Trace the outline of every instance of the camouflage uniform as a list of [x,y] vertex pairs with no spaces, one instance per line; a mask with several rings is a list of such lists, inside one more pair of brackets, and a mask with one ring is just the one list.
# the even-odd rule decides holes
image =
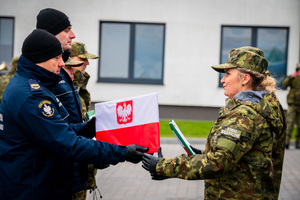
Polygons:
[[[90,93],[87,89],[86,87],[88,83],[90,76],[87,72],[81,72],[81,71],[74,68],[76,71],[74,75],[74,78],[73,83],[77,88],[81,104],[81,107],[82,117],[85,118],[85,114],[90,110],[91,102]],[[86,189],[81,191],[74,193],[72,197],[72,200],[84,200],[86,199],[86,195],[87,189],[91,189],[93,190],[97,188],[95,176],[96,176],[97,170],[94,166],[93,164],[89,164],[87,168],[87,181]],[[80,42],[72,42],[71,47],[71,53],[70,57],[78,56],[79,58],[86,59],[94,59],[98,58],[98,56],[88,53],[84,44]]]
[[17,65],[18,57],[13,57],[15,58],[12,58],[10,66],[10,69],[8,73],[0,77],[0,102],[1,102],[4,91],[6,87],[15,74],[17,69]]
[[220,110],[219,117],[212,128],[208,136],[204,154],[197,154],[190,157],[183,155],[173,158],[164,158],[160,160],[156,166],[156,174],[161,175],[186,179],[205,179],[205,199],[277,199],[281,180],[284,151],[286,126],[285,121],[284,112],[277,98],[274,94],[268,94],[255,104],[249,101],[245,101],[235,98],[229,100],[224,108]]
[[[205,179],[205,199],[278,199],[281,179],[286,137],[286,125],[284,111],[275,94],[264,91],[245,90],[238,93],[233,97],[227,101],[225,107],[220,110],[218,119],[208,135],[205,151],[201,154],[197,154],[190,157],[183,155],[173,158],[163,158],[159,160],[154,171],[159,175],[170,177],[175,177],[185,179]],[[213,69],[219,72],[223,72],[227,69],[238,68],[245,68],[266,75],[270,74],[267,69],[269,63],[264,57],[263,51],[254,47],[241,47],[230,51],[227,63],[212,66]]]
[[[90,77],[90,76],[87,72],[83,73],[81,71],[77,70],[76,71],[74,75],[74,79],[73,82],[77,89],[79,96],[81,104],[81,109],[83,118],[85,117],[85,113],[90,110],[91,100],[90,96],[90,92],[86,89],[86,86]],[[95,169],[93,164],[89,164],[88,166],[87,183],[86,189],[95,189],[96,187],[96,182],[95,177],[97,170]],[[86,190],[82,190],[74,194],[73,195],[72,199],[75,200],[81,200],[86,199]]]
[[[282,83],[285,88],[290,87],[289,94],[288,92],[287,99],[288,106],[287,115],[287,130],[286,147],[289,148],[289,143],[292,136],[294,126],[295,122],[297,127],[296,140],[296,148],[300,148],[299,141],[300,143],[300,77],[298,76],[293,77],[289,76]],[[300,70],[300,63],[298,63],[296,69]]]
[[77,69],[74,75],[74,78],[73,82],[77,89],[80,99],[81,103],[81,107],[83,118],[85,118],[85,113],[89,111],[90,109],[91,102],[90,93],[86,88],[90,75],[86,72],[84,72],[84,73],[78,70]]

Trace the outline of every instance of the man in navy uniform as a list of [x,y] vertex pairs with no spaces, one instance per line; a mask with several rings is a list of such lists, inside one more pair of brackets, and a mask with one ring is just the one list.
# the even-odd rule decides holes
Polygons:
[[24,40],[22,48],[22,54],[19,59],[18,64],[18,71],[8,85],[4,93],[0,107],[0,199],[31,200],[69,200],[72,196],[71,183],[73,162],[76,161],[84,163],[103,164],[115,164],[126,161],[137,163],[142,159],[142,152],[146,152],[148,148],[136,145],[120,146],[85,138],[77,135],[67,122],[67,112],[63,105],[60,101],[49,89],[61,81],[60,70],[64,63],[62,59],[62,50],[61,43],[51,34],[46,31],[40,29],[36,29]]

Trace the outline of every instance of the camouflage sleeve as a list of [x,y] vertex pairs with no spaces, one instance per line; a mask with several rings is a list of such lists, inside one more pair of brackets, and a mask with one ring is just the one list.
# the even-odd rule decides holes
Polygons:
[[79,97],[81,105],[81,111],[83,119],[85,119],[85,115],[87,112],[88,111],[84,100],[80,95]]
[[[232,158],[231,154],[226,150],[218,150],[214,152],[210,152],[207,154],[197,154],[193,156],[189,157],[185,154],[174,158],[164,158],[159,161],[156,167],[157,174],[162,175],[169,177],[193,180],[200,179],[208,179],[215,178],[221,175],[224,169],[230,166],[229,162],[226,160]],[[224,156],[227,152],[228,156]]]
[[237,110],[223,120],[220,126],[214,130],[214,126],[212,129],[206,145],[206,154],[195,155],[190,157],[183,155],[173,158],[164,158],[159,161],[156,167],[157,174],[169,177],[173,177],[185,179],[208,179],[220,177],[223,173],[227,173],[243,156],[246,153],[250,150],[259,134],[255,125],[254,121],[260,123],[257,118],[257,115],[254,110],[244,107]]
[[[218,149],[227,149],[233,155],[233,159],[229,161],[234,165],[243,157],[243,155],[250,151],[256,141],[260,136],[262,132],[263,128],[269,128],[263,126],[266,126],[265,119],[260,115],[253,109],[248,106],[242,105],[237,108],[228,116],[222,121],[222,123],[216,132],[216,136],[211,142],[211,146],[212,146]],[[215,148],[211,148],[212,150]]]
[[283,86],[287,88],[289,85],[290,87],[291,81],[291,77],[289,76],[287,77],[286,77],[282,83]]

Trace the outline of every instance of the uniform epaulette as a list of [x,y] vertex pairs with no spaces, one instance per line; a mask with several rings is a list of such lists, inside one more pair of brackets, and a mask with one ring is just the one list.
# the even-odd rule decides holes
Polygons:
[[42,90],[42,89],[37,81],[38,80],[30,79],[29,78],[28,82],[30,86],[31,91],[33,92],[34,91],[38,91]]

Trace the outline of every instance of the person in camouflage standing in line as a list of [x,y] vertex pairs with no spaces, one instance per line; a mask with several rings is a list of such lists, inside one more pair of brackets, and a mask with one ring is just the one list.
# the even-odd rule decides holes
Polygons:
[[[78,42],[72,42],[71,45],[71,52],[70,59],[73,61],[77,61],[82,62],[84,63],[80,66],[75,68],[74,67],[75,71],[73,83],[77,88],[81,104],[82,117],[85,118],[85,114],[90,110],[91,102],[90,93],[87,89],[86,87],[88,83],[90,76],[85,70],[89,63],[88,59],[96,59],[99,57],[96,55],[92,54],[88,52],[87,51],[84,43]],[[95,190],[97,187],[95,178],[97,170],[92,163],[88,165],[87,174],[87,184],[86,188],[89,189]],[[82,200],[86,199],[86,194],[87,190],[83,190],[74,194],[72,199],[75,200]]]
[[221,81],[223,85],[225,95],[229,97],[224,108],[220,108],[219,117],[212,128],[208,136],[205,150],[201,150],[191,147],[197,153],[189,158],[186,154],[173,158],[156,157],[148,154],[144,154],[142,167],[150,172],[153,180],[159,180],[171,177],[193,180],[196,179],[205,179],[205,199],[209,200],[216,199],[278,199],[281,179],[285,147],[286,127],[284,111],[278,99],[275,94],[275,79],[269,76],[270,73],[267,70],[268,62],[265,58],[262,50],[252,47],[241,47],[230,51],[229,58],[226,64],[211,66],[215,70],[225,74]]
[[300,97],[300,63],[297,63],[295,72],[291,75],[285,78],[286,79],[282,82],[283,86],[287,88],[290,87],[289,94],[288,92],[287,99],[288,106],[287,115],[287,130],[286,145],[286,149],[289,149],[290,139],[291,139],[294,126],[294,124],[296,124],[297,130],[296,136],[295,147],[296,149],[300,149]]
[[85,117],[85,113],[89,111],[90,110],[91,102],[90,93],[87,89],[86,87],[88,83],[90,76],[86,71],[85,72],[87,66],[89,65],[89,60],[87,59],[97,59],[99,56],[87,52],[85,44],[80,42],[72,42],[71,47],[71,54],[70,56],[71,60],[76,61],[81,61],[85,63],[79,67],[75,69],[76,71],[74,75],[74,79],[73,82],[76,87],[79,94],[80,99],[83,118]]
[[8,73],[0,77],[0,102],[1,104],[2,97],[5,89],[8,84],[15,74],[17,69],[17,64],[19,57],[13,57],[10,64],[10,68]]
[[85,62],[78,61],[74,61],[70,59],[72,58],[70,58],[65,62],[65,66],[63,66],[63,68],[67,73],[73,82],[74,78],[74,76],[75,72],[74,67],[78,67],[82,65]]

